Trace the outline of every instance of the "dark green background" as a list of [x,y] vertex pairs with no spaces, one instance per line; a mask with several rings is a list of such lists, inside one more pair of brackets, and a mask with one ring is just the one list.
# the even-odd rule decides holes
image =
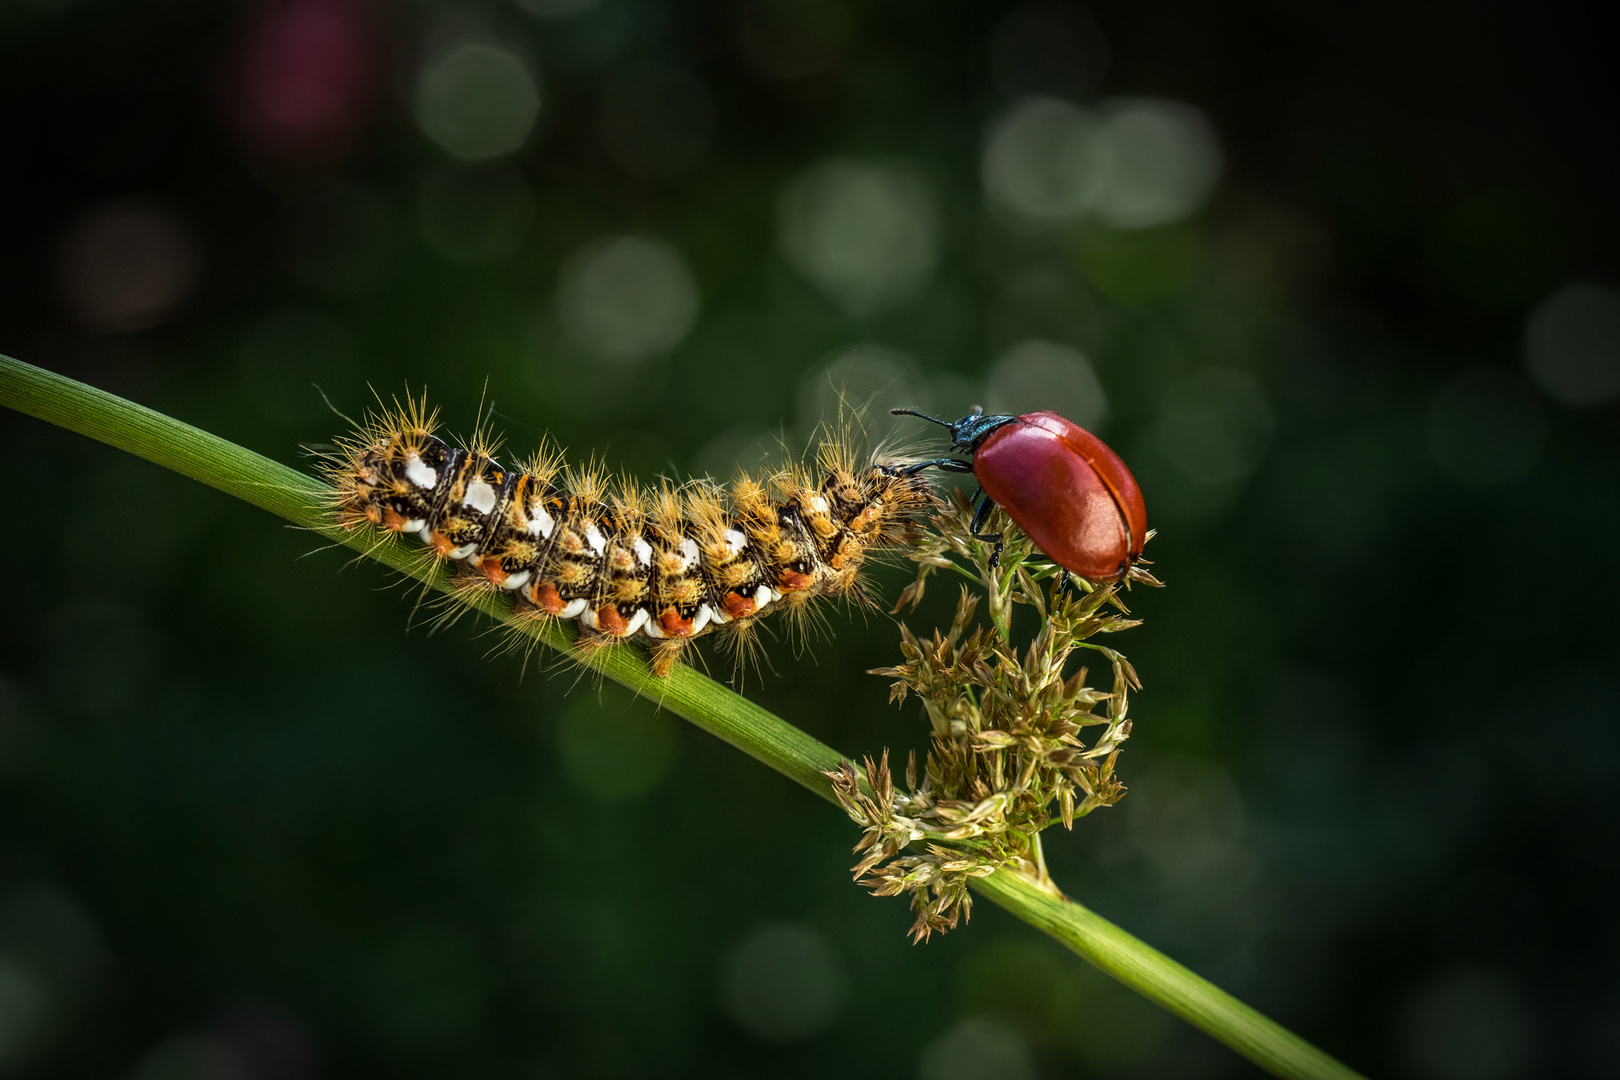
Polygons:
[[[996,353],[1031,336],[1082,349],[1109,394],[1104,433],[1143,481],[1165,591],[1132,594],[1146,625],[1120,640],[1147,684],[1121,771],[1133,794],[1047,845],[1056,878],[1073,895],[1369,1074],[1470,1080],[1620,1071],[1616,641],[1617,417],[1613,400],[1569,407],[1524,377],[1526,318],[1567,281],[1616,275],[1618,170],[1606,38],[1572,11],[1452,4],[1096,3],[1107,65],[993,64],[1009,16],[1085,27],[1076,9],[954,4],[669,3],[611,0],[550,20],[494,0],[349,6],[375,61],[351,120],[331,139],[271,145],[241,123],[230,93],[248,43],[298,2],[11,0],[0,11],[0,350],[115,391],[290,464],[337,432],[312,380],[343,410],[424,382],[454,430],[469,430],[486,387],[514,448],[529,451],[541,434],[642,476],[731,468],[764,439],[802,445],[829,355],[866,343],[848,384],[877,403],[965,411]],[[1253,1070],[993,909],[926,947],[906,944],[903,902],[871,899],[847,881],[854,827],[808,793],[612,687],[505,654],[473,625],[411,630],[409,591],[228,498],[73,436],[3,414],[11,571],[0,604],[0,1071],[39,1077],[856,1075],[1229,1076]],[[1082,100],[1156,96],[1204,109],[1225,153],[1220,183],[1201,213],[1155,229],[1115,230],[1091,221],[1024,236],[986,209],[979,164],[986,124],[1028,91]],[[418,228],[425,178],[459,175],[411,118],[416,65],[447,32],[502,40],[536,66],[544,100],[535,131],[498,174],[533,211],[503,257],[468,267],[442,257]],[[940,257],[920,294],[877,311],[850,313],[778,254],[778,198],[827,158],[904,163],[938,201]],[[702,298],[696,324],[675,350],[630,370],[599,364],[551,319],[560,268],[593,237],[659,236],[683,253]],[[919,746],[923,724],[864,672],[897,656],[891,621],[835,610],[808,652],[779,641],[749,695],[847,753]],[[62,283],[76,227],[129,197],[165,208],[200,252],[195,289],[168,317],[132,329],[90,319]],[[1257,471],[1230,484],[1199,484],[1163,452],[1206,368],[1252,376],[1274,428]],[[713,133],[673,169],[634,170],[603,141],[603,104],[646,73],[673,67],[706,91]],[[738,967],[754,973],[752,1005],[787,1021],[749,1026],[722,989]],[[866,385],[877,345],[904,355]]]

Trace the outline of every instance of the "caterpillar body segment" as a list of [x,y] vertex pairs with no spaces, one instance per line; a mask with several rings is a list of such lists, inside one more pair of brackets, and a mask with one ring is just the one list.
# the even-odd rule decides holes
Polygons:
[[914,545],[920,538],[920,518],[939,506],[924,476],[878,454],[858,463],[846,437],[828,441],[818,455],[818,473],[790,466],[759,477],[742,475],[725,488],[706,479],[644,488],[626,479],[610,483],[600,468],[568,469],[554,450],[509,471],[493,459],[494,445],[477,438],[472,449],[452,445],[435,435],[436,417],[419,401],[409,400],[367,420],[326,463],[340,525],[350,529],[370,524],[394,534],[419,537],[437,558],[456,562],[473,583],[511,594],[521,614],[578,621],[583,645],[604,645],[640,637],[650,645],[654,674],[667,675],[692,639],[714,633],[744,633],[773,610],[797,610],[821,596],[863,598],[859,574],[867,557]]

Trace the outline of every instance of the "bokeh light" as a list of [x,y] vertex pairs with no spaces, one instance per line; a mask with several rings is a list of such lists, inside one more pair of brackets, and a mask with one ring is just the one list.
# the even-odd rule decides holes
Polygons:
[[700,302],[697,284],[681,253],[666,241],[640,236],[622,236],[596,241],[574,255],[563,268],[557,296],[557,312],[562,325],[581,343],[605,360],[629,364],[667,353],[683,341],[697,318]]
[[1222,168],[1222,154],[1213,129],[1199,110],[1178,102],[1145,98],[1110,99],[1091,109],[1060,99],[1037,96],[1020,99],[991,124],[984,142],[981,176],[991,205],[1012,222],[1032,227],[1074,223],[1089,215],[1106,226],[1129,231],[1180,221],[1199,209],[1213,189]]
[[382,44],[373,9],[362,0],[276,0],[257,4],[249,14],[228,65],[233,79],[226,102],[242,138],[255,154],[300,158],[337,155],[357,137],[378,90]]
[[184,218],[175,208],[155,199],[129,198],[96,206],[70,225],[60,242],[56,263],[56,280],[61,302],[85,327],[101,333],[123,333],[155,326],[176,317],[201,283],[203,262],[200,242]]
[[722,1005],[734,1022],[755,1037],[768,1042],[790,1042],[806,1038],[826,1028],[835,1018],[843,1002],[847,980],[831,942],[820,931],[801,923],[774,923],[758,928],[733,945],[724,956],[719,975],[719,994]]
[[992,206],[1017,221],[1038,224],[1056,224],[1077,221],[1088,208],[1097,179],[1095,163],[1096,119],[1089,111],[1068,101],[1046,97],[1028,97],[1017,102],[990,125],[982,154],[982,180]]
[[541,101],[538,83],[530,62],[505,43],[478,37],[458,37],[444,44],[424,61],[417,81],[415,105],[417,122],[425,134],[448,154],[464,161],[483,161],[512,153],[527,141],[539,116]]
[[1031,339],[1017,343],[996,358],[990,370],[984,404],[985,412],[1017,414],[1041,410],[1054,411],[1088,429],[1098,429],[1107,415],[1107,397],[1101,382],[1083,354],[1070,346],[1038,339]]
[[1214,131],[1201,111],[1187,105],[1166,100],[1129,98],[1106,101],[1099,106],[1099,124],[1092,150],[1096,175],[1090,190],[1090,208],[1100,222],[1119,229],[1138,229],[1168,224],[1183,219],[1200,208],[1213,189],[1222,167],[1222,155]]
[[821,163],[794,182],[782,197],[779,210],[779,243],[784,256],[796,269],[854,315],[870,314],[914,298],[929,282],[939,256],[941,223],[936,200],[923,178],[900,166],[838,159]]
[[1537,384],[1555,399],[1569,406],[1597,405],[1620,397],[1620,291],[1600,282],[1581,280],[1568,283],[1536,306],[1527,320],[1525,330],[1525,367]]

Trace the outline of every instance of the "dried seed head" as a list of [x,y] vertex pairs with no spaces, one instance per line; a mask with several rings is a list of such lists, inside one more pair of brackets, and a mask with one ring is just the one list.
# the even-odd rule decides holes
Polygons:
[[[919,696],[932,725],[931,743],[919,785],[917,754],[908,757],[904,791],[896,788],[886,749],[878,762],[866,759],[864,771],[848,761],[827,774],[840,803],[863,830],[854,875],[877,896],[909,894],[915,920],[910,932],[914,942],[953,928],[971,913],[970,880],[1008,868],[1055,892],[1045,868],[1040,833],[1056,820],[1071,829],[1075,820],[1121,799],[1127,789],[1113,776],[1118,754],[1131,729],[1128,693],[1141,685],[1125,656],[1088,639],[1136,626],[1119,594],[1131,583],[1160,585],[1144,568],[1123,581],[1097,585],[1077,580],[1066,589],[1056,568],[1044,565],[1031,543],[1003,520],[986,527],[1006,531],[999,567],[991,568],[988,546],[973,538],[970,507],[960,498],[931,521],[935,535],[924,537],[912,554],[919,572],[900,600],[915,607],[933,570],[960,565],[978,576],[982,592],[963,587],[949,630],[921,639],[901,624],[902,664],[872,672],[892,678],[891,701]],[[1071,663],[1081,648],[1100,653],[1111,664],[1112,688],[1106,693],[1087,684],[1087,669]],[[1020,650],[1011,639],[1011,612],[1015,605],[1032,606],[1041,618],[1040,630]],[[975,621],[983,601],[990,625]]]

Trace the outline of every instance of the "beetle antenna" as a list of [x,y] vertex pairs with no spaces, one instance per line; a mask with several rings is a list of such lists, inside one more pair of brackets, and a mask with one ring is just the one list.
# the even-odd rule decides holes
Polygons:
[[891,415],[909,415],[921,418],[948,428],[953,428],[953,424],[928,415],[914,409],[904,408],[890,409]]

